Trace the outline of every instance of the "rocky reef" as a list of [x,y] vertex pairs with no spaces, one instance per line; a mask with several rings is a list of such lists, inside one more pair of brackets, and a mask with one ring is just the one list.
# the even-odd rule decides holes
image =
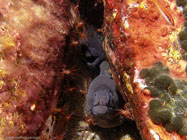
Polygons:
[[[185,140],[187,135],[187,21],[187,0],[93,0],[95,1],[82,0],[76,1],[70,0],[0,0],[0,140],[4,140],[14,137],[21,138],[30,136],[44,140],[51,139],[63,139],[66,132],[76,124],[68,122],[74,117],[89,123],[90,120],[84,118],[83,112],[80,111],[80,107],[84,106],[85,96],[88,91],[88,85],[98,73],[96,71],[93,75],[82,61],[81,53],[81,48],[78,44],[86,46],[85,53],[87,64],[91,64],[90,67],[97,71],[97,65],[105,59],[105,55],[101,47],[102,46],[106,54],[106,60],[110,66],[109,73],[115,81],[115,90],[118,88],[126,104],[118,113],[132,120],[134,119],[143,139],[150,140]],[[44,133],[42,132],[47,124],[56,125],[57,130],[48,130]],[[46,136],[53,131],[54,138]],[[101,97],[99,93],[97,100],[102,103]],[[66,123],[71,127],[65,128],[65,123]],[[78,110],[81,115],[77,118]],[[79,139],[76,134],[74,139]],[[72,111],[73,106],[76,110]],[[91,137],[99,138],[94,135]],[[94,31],[89,27],[93,27]]]
[[0,125],[0,140],[15,138],[21,139],[25,136],[39,136],[43,128],[47,118],[56,104],[56,102],[60,88],[61,78],[61,71],[63,60],[63,49],[65,45],[65,39],[71,25],[70,18],[71,18],[69,1],[61,1],[19,0],[0,0]]
[[133,1],[129,0],[125,1],[105,0],[105,31],[106,37],[104,43],[104,48],[107,53],[107,57],[111,65],[116,82],[120,88],[125,100],[131,104],[132,110],[137,126],[141,133],[143,139],[152,140],[162,139],[164,140],[171,139],[184,140],[186,135],[186,74],[185,43],[184,41],[186,37],[185,30],[185,9],[186,1],[152,0],[137,0]]

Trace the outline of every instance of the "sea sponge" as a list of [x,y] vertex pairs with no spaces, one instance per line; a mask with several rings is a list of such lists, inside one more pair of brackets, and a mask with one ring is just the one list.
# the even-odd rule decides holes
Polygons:
[[160,61],[158,61],[154,63],[154,66],[159,68],[162,69],[163,67],[163,63]]
[[160,95],[160,91],[156,88],[152,86],[146,88],[149,90],[150,90],[151,94],[151,97],[158,97]]
[[155,79],[154,82],[154,86],[161,90],[165,90],[169,91],[174,94],[176,93],[177,89],[176,85],[174,81],[170,76],[166,75],[161,75]]
[[149,106],[150,107],[148,112],[151,119],[155,124],[160,124],[164,122],[168,122],[171,118],[172,117],[172,113],[164,106],[163,105],[163,100],[158,99],[154,99],[150,101]]
[[187,40],[185,40],[181,42],[181,45],[183,49],[187,52]]
[[183,109],[184,108],[176,107],[174,110],[175,114],[178,116],[183,116],[185,112]]
[[148,87],[145,88],[151,91],[151,97],[156,98],[158,99],[154,99],[149,102],[149,110],[148,112],[151,119],[153,123],[158,124],[162,124],[168,132],[176,131],[180,134],[182,135],[186,135],[187,131],[187,127],[186,129],[185,124],[186,119],[183,117],[186,112],[184,108],[187,108],[187,104],[186,100],[187,96],[187,82],[183,79],[172,79],[169,74],[169,68],[162,66],[164,65],[160,62],[156,62],[152,68],[148,68],[143,70],[142,74]]
[[187,26],[187,21],[185,19],[184,26]]
[[184,89],[182,93],[181,93],[184,98],[187,99],[187,89]]
[[158,99],[154,99],[149,102],[150,109],[153,109],[161,107],[163,103],[163,100]]
[[143,78],[145,78],[149,76],[150,74],[150,70],[146,68],[143,68],[140,73],[140,77]]
[[187,0],[176,0],[177,5],[179,6],[183,6],[183,7],[187,4]]
[[177,116],[175,117],[171,117],[173,118],[169,121],[171,122],[166,123],[165,126],[166,130],[169,132],[176,131],[180,130],[183,126],[183,121],[182,117]]
[[170,72],[168,67],[163,67],[162,70],[162,72],[168,74]]
[[160,99],[165,100],[163,101],[170,102],[171,100],[171,98],[168,92],[162,92],[162,94],[160,94]]
[[145,81],[148,86],[151,86],[153,84],[153,80],[152,77],[147,77],[146,76]]
[[183,10],[183,14],[186,20],[187,16],[187,7],[184,7]]
[[187,124],[185,123],[183,127],[184,128],[182,128],[177,132],[182,136],[186,136],[187,134]]
[[187,102],[185,98],[183,98],[185,97],[181,95],[183,94],[178,94],[180,93],[176,94],[174,98],[175,100],[176,107],[185,108],[187,108]]
[[155,62],[153,67],[151,68],[143,68],[140,73],[140,77],[145,79],[145,80],[147,84],[151,84],[156,77],[160,74],[163,73],[168,74],[169,72],[169,68],[167,67],[163,67],[163,63],[159,61],[158,61],[156,62]]
[[186,40],[187,40],[187,29],[185,28],[184,30],[179,33],[179,37],[181,41]]
[[156,76],[157,78],[157,74],[158,76],[162,71],[163,70],[159,67],[153,67],[150,69],[150,73],[149,78],[150,76],[153,80]]
[[148,112],[152,121],[156,124],[159,124],[169,122],[172,117],[172,114],[170,110],[164,107],[161,108],[161,107],[157,109],[153,108],[150,108]]
[[186,85],[185,86],[185,81],[181,80],[175,80],[176,85],[178,88],[183,90],[184,89]]

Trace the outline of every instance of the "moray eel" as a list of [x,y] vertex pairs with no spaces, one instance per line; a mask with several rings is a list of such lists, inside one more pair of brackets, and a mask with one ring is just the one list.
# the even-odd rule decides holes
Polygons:
[[94,123],[99,126],[103,128],[110,128],[118,126],[122,124],[124,119],[123,117],[117,114],[117,110],[119,110],[120,105],[119,96],[117,92],[115,83],[114,81],[108,72],[109,66],[107,62],[105,61],[101,63],[100,68],[100,75],[95,78],[91,83],[89,87],[88,92],[86,106],[86,111],[87,115],[92,116]]
[[98,33],[94,27],[92,26],[86,26],[88,27],[84,27],[86,28],[86,33],[85,31],[86,37],[86,38],[82,40],[81,40],[80,44],[81,44],[82,51],[85,56],[87,60],[87,63],[88,67],[92,68],[98,65],[104,60],[106,56],[104,51],[102,47],[103,39],[102,35]]

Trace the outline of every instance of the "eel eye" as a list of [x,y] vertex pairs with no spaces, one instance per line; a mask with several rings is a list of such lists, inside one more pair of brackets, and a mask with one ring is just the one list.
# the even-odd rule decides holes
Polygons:
[[94,97],[96,97],[98,93],[96,90],[94,93]]

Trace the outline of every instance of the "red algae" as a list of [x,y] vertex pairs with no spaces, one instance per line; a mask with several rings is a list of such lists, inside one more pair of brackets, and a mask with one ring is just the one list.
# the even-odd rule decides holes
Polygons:
[[[181,56],[178,40],[178,33],[182,30],[184,22],[184,18],[179,10],[176,10],[177,7],[175,1],[162,0],[138,0],[134,1],[128,0],[116,1],[112,4],[105,0],[108,5],[105,5],[105,27],[112,32],[112,38],[106,31],[106,36],[104,44],[104,48],[113,67],[113,71],[115,78],[117,84],[120,81],[119,87],[121,88],[123,95],[127,97],[131,104],[137,125],[141,132],[143,139],[152,140],[156,140],[161,139],[165,140],[169,139],[174,140],[182,140],[186,139],[175,132],[170,133],[165,130],[162,125],[155,125],[152,121],[148,113],[149,107],[149,103],[153,98],[148,96],[150,93],[144,89],[147,85],[146,81],[150,79],[142,79],[139,75],[142,69],[152,67],[157,62],[162,62],[165,70],[170,72],[169,76],[174,79],[178,78],[179,79],[187,80],[185,70],[186,63]],[[109,11],[107,10],[109,9],[113,7],[113,9]],[[108,40],[113,40],[112,43]],[[110,54],[114,54],[111,57]],[[150,75],[154,77],[156,75]]]
[[44,126],[45,121],[50,114],[53,106],[55,105],[60,88],[60,82],[61,76],[60,69],[62,68],[63,56],[63,48],[65,44],[65,38],[69,31],[71,18],[70,13],[70,5],[68,1],[58,1],[54,2],[49,0],[44,1],[36,0],[0,0],[0,12],[1,16],[0,27],[0,93],[0,120],[1,124],[0,131],[0,140],[10,139],[7,137],[28,136],[39,136]]

